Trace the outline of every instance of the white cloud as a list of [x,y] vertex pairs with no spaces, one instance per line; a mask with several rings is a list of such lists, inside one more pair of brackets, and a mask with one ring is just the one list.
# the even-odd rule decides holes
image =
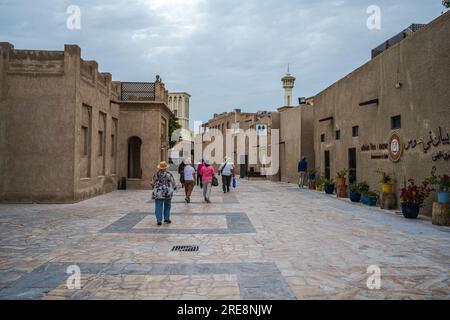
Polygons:
[[[192,92],[192,119],[206,120],[214,113],[240,107],[244,110],[255,111],[262,108],[274,109],[282,103],[283,96],[280,78],[286,71],[287,63],[291,62],[291,71],[297,78],[295,92],[296,96],[312,96],[369,59],[371,49],[411,24],[428,22],[442,12],[441,1],[405,0],[392,1],[380,0],[375,2],[382,8],[383,22],[380,32],[370,32],[366,27],[366,9],[374,1],[322,0],[313,1],[300,0],[76,0],[43,0],[36,2],[22,0],[0,0],[0,41],[9,41],[18,48],[62,50],[64,43],[80,44],[84,58],[97,60],[101,70],[111,72],[115,80],[130,81],[153,81],[156,73],[162,76],[169,90]],[[66,29],[66,8],[73,3],[82,8],[82,29],[74,32]]]

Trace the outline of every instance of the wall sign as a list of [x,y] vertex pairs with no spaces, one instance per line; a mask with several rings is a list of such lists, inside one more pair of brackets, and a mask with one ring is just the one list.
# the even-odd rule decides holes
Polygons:
[[[438,134],[436,134],[432,131],[429,132],[429,137],[427,142],[422,138],[418,138],[409,140],[407,144],[404,146],[404,150],[407,151],[412,150],[421,145],[423,150],[424,154],[426,154],[434,147],[442,146],[446,145],[450,145],[450,133],[444,133],[442,127],[438,126]],[[449,161],[450,157],[450,150],[448,151],[437,151],[432,154],[432,161],[435,162],[441,159],[446,160],[444,161]]]
[[389,159],[389,155],[384,152],[389,149],[389,145],[383,143],[379,144],[375,144],[371,143],[370,144],[366,144],[361,147],[361,151],[364,152],[373,152],[371,155],[371,159],[374,160],[384,160]]
[[393,132],[389,140],[389,149],[388,147],[389,154],[389,158],[392,162],[396,163],[399,162],[403,154],[403,147],[402,140],[398,132]]
[[436,152],[432,155],[432,159],[434,163],[440,159],[444,159],[442,160],[449,161],[450,159],[450,151],[438,151],[440,152]]

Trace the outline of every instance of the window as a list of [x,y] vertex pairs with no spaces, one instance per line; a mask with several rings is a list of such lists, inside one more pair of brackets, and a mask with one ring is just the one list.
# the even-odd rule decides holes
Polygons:
[[174,113],[175,117],[178,117],[178,110],[176,109],[174,109]]
[[81,144],[81,155],[84,157],[88,156],[88,152],[89,138],[88,136],[89,128],[85,126],[82,126],[81,139],[82,139]]
[[111,136],[111,158],[114,158],[115,154],[115,146],[116,148],[115,140],[115,136],[113,133]]
[[325,134],[322,134],[320,140],[321,138],[321,142],[325,142]]
[[355,137],[359,137],[359,126],[354,126],[352,129],[352,136]]
[[400,129],[401,127],[401,116],[399,115],[397,116],[395,116],[391,118],[391,128],[392,130],[396,129]]
[[341,138],[341,131],[339,130],[338,129],[335,133],[335,138],[336,140],[340,140]]
[[98,156],[103,156],[103,145],[104,147],[103,140],[103,131],[99,131],[98,134],[98,145],[99,147],[98,152]]

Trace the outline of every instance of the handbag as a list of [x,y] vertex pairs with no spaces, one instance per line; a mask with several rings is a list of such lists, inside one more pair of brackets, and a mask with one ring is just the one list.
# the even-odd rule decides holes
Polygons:
[[213,176],[212,181],[212,186],[215,187],[219,186],[219,184],[218,180],[216,176]]
[[232,188],[235,189],[236,189],[237,186],[236,179],[233,175],[232,182]]

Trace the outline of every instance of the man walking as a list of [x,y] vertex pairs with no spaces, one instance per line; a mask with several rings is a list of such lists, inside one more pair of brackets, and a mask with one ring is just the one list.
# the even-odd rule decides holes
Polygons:
[[305,157],[303,157],[301,161],[300,161],[298,165],[299,181],[299,187],[302,188],[304,187],[306,178],[307,168],[307,158]]
[[186,161],[185,159],[185,165],[183,175],[184,176],[185,192],[186,197],[185,199],[186,203],[190,203],[191,201],[191,196],[195,186],[195,178],[196,174],[195,173],[195,169],[192,167],[191,162],[188,158]]
[[223,192],[225,193],[229,193],[231,184],[232,178],[234,175],[234,165],[231,161],[231,159],[226,157],[224,160],[224,163],[220,166],[219,170],[219,174],[223,175],[222,176],[222,182]]

